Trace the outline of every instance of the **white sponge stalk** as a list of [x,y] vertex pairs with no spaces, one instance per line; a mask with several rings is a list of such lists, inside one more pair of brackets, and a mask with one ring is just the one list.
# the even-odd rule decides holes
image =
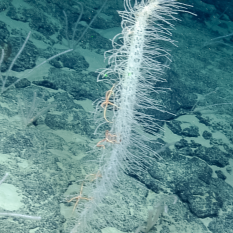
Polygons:
[[[131,7],[131,0],[124,0],[125,10],[118,12],[122,18],[122,33],[116,35],[112,41],[113,49],[106,52],[105,56],[108,60],[109,68],[102,70],[98,77],[98,81],[107,81],[113,88],[110,102],[114,104],[112,118],[108,123],[105,118],[100,124],[109,123],[111,127],[110,133],[114,140],[110,141],[105,140],[105,147],[100,164],[99,170],[101,174],[101,178],[97,179],[95,183],[95,188],[88,196],[93,199],[88,202],[83,210],[79,215],[79,220],[71,232],[92,232],[88,230],[88,223],[91,219],[93,214],[106,196],[110,193],[111,189],[115,184],[120,185],[120,181],[125,173],[143,171],[149,160],[149,157],[159,157],[159,155],[149,147],[147,142],[150,142],[150,138],[146,136],[145,132],[155,135],[159,127],[155,122],[154,116],[145,114],[143,110],[148,109],[156,109],[165,112],[164,108],[161,110],[162,103],[156,100],[150,98],[150,93],[155,92],[157,93],[164,90],[155,89],[156,82],[161,81],[165,81],[161,77],[170,59],[170,55],[160,44],[166,42],[174,44],[174,42],[170,37],[173,26],[170,20],[176,20],[175,15],[180,11],[185,12],[185,5],[173,0],[143,0],[139,2],[135,0],[135,5]],[[103,117],[103,110],[99,105],[104,101],[100,101],[97,108]]]

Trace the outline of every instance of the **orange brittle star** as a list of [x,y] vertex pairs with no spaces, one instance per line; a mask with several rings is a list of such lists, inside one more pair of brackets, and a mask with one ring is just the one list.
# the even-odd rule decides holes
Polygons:
[[106,112],[108,105],[110,105],[114,106],[118,108],[118,106],[114,104],[109,101],[110,96],[113,94],[113,89],[115,85],[113,85],[111,89],[107,91],[105,96],[105,100],[101,105],[102,108],[104,108],[104,117],[106,121],[111,123],[113,123],[108,120],[107,120],[106,116]]
[[78,204],[81,199],[86,200],[92,200],[92,198],[90,198],[82,197],[83,188],[83,184],[82,182],[80,193],[78,196],[71,198],[68,202],[67,200],[68,203],[76,199],[77,199],[73,209],[73,213]]
[[102,145],[101,143],[106,141],[107,142],[114,143],[118,143],[116,139],[117,136],[110,133],[109,132],[107,129],[105,132],[105,138],[98,142],[96,146],[99,147],[103,147],[105,150],[105,145]]
[[97,179],[100,178],[102,178],[102,176],[99,170],[96,174],[92,174],[86,175],[85,180],[87,180],[91,182],[92,182]]

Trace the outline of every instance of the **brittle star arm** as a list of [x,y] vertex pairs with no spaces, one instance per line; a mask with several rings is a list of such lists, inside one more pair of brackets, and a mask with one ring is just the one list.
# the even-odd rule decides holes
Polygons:
[[106,116],[106,112],[107,110],[108,104],[116,107],[119,108],[118,106],[110,102],[109,99],[112,93],[113,93],[113,89],[115,85],[113,85],[113,87],[109,90],[107,91],[105,96],[105,100],[101,105],[102,108],[104,108],[104,117],[107,122],[111,123],[113,123],[108,120],[107,120]]
[[103,140],[102,138],[102,140],[98,142],[96,146],[99,147],[103,147],[105,150],[105,146],[100,144],[101,143],[107,140],[106,139],[105,137]]

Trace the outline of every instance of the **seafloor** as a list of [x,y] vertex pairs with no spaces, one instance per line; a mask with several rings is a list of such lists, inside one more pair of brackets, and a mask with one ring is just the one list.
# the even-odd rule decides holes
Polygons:
[[[9,75],[7,85],[11,84],[20,77],[27,77],[0,95],[0,178],[9,173],[8,177],[0,187],[0,233],[68,233],[76,220],[77,214],[87,200],[82,198],[73,212],[75,201],[68,202],[71,198],[79,196],[83,179],[97,168],[97,160],[102,148],[96,149],[96,144],[105,137],[105,128],[100,128],[99,134],[93,135],[96,127],[92,112],[95,111],[92,102],[105,96],[106,91],[112,88],[103,82],[96,82],[97,75],[96,71],[107,66],[104,62],[104,52],[112,48],[110,39],[121,32],[121,20],[116,10],[123,10],[123,0],[109,0],[106,5],[78,44],[75,51],[51,60],[27,75],[31,69],[53,55],[69,49],[66,32],[65,10],[68,21],[68,38],[72,36],[75,24],[80,14],[80,6],[77,1],[63,0],[0,0],[0,45],[5,54],[1,67],[3,77],[31,30],[31,35],[24,50],[15,63]],[[160,151],[161,160],[155,159],[142,174],[130,174],[121,182],[121,186],[114,188],[91,221],[92,231],[106,233],[135,232],[137,227],[146,223],[148,210],[171,194],[178,198],[176,204],[169,203],[168,212],[162,214],[150,232],[169,233],[233,233],[233,106],[233,2],[225,0],[188,0],[180,2],[194,6],[188,9],[198,16],[180,12],[177,16],[180,21],[173,22],[172,38],[177,46],[163,44],[172,56],[172,62],[163,76],[168,81],[157,85],[168,91],[151,97],[159,99],[170,114],[153,113],[165,130],[160,132],[161,138],[154,138],[154,144],[150,145],[155,150]],[[80,0],[83,6],[83,14],[74,39],[77,40],[102,5],[104,1]],[[42,217],[39,221],[9,216],[5,213],[13,213]],[[169,143],[161,150],[156,142]],[[37,119],[28,125],[27,116]],[[83,195],[88,195],[85,189]]]

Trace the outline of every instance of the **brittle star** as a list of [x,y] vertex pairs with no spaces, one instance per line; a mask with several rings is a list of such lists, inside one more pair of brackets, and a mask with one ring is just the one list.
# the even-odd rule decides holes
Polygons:
[[71,198],[68,202],[67,200],[68,203],[76,199],[77,199],[77,200],[74,206],[73,211],[73,213],[78,204],[81,199],[86,200],[92,200],[92,198],[90,198],[82,197],[83,188],[83,184],[82,182],[80,193],[78,196]]
[[93,182],[95,180],[99,178],[102,178],[102,176],[99,170],[96,174],[92,174],[86,175],[85,180],[90,181],[88,182]]
[[112,143],[118,143],[116,139],[117,136],[110,133],[109,132],[107,129],[105,132],[105,138],[98,142],[96,146],[99,147],[103,147],[105,150],[105,145],[99,144],[105,141]]
[[105,100],[101,105],[102,108],[104,108],[104,117],[106,121],[111,123],[113,122],[108,121],[106,117],[106,112],[108,105],[109,104],[118,108],[119,108],[118,106],[110,102],[109,99],[112,93],[113,93],[113,89],[115,85],[113,85],[111,89],[107,91],[105,96]]

